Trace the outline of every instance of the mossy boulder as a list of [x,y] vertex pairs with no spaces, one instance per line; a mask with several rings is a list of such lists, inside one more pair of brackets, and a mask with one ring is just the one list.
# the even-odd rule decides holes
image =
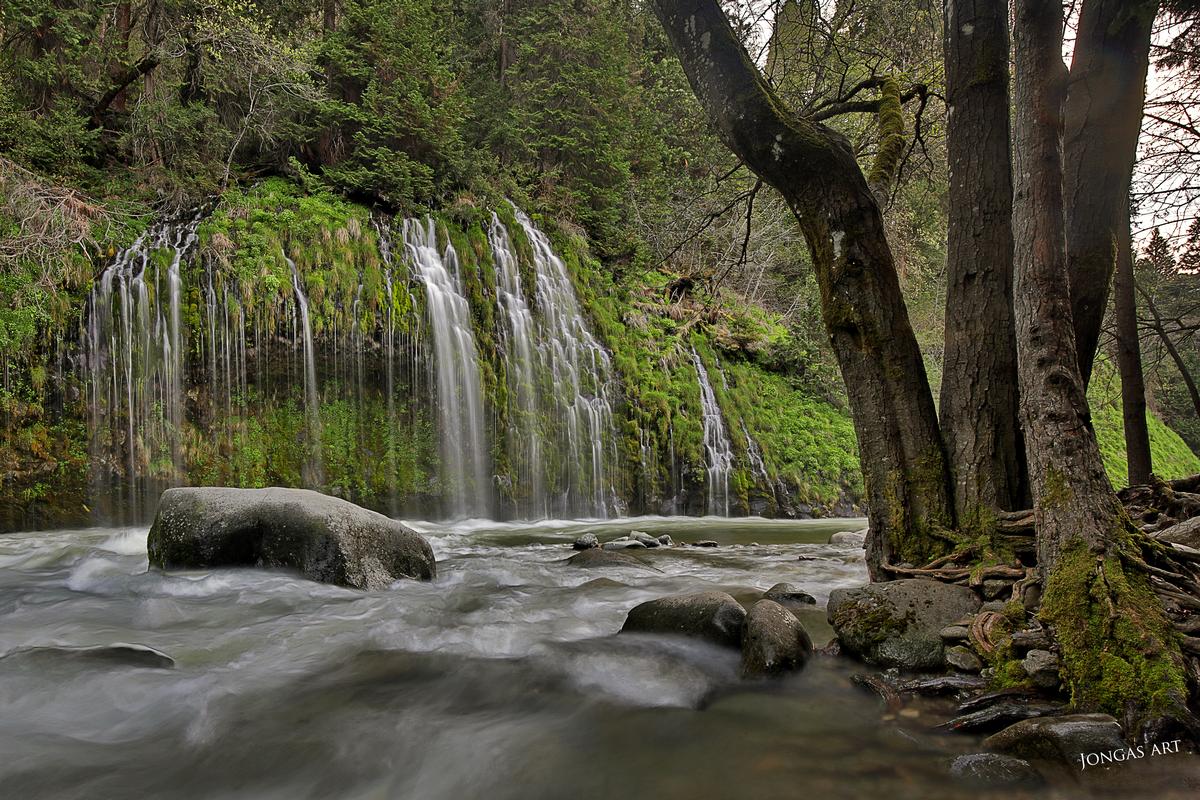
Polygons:
[[741,642],[742,650],[741,673],[744,678],[757,678],[778,676],[801,669],[812,654],[813,646],[810,636],[795,615],[781,604],[764,598],[755,603],[747,614],[743,625]]
[[280,488],[246,489],[215,487],[172,488],[163,493],[148,539],[149,563],[164,569],[239,566],[292,569],[315,581],[369,590],[384,589],[399,578],[430,579],[436,575],[435,557],[427,540],[395,520],[340,499],[309,490]]
[[745,609],[730,595],[722,592],[699,593],[666,597],[641,603],[630,611],[620,632],[667,634],[675,634],[705,640],[718,645],[735,648],[741,645],[743,627],[746,617]]
[[831,593],[828,608],[828,619],[835,631],[843,653],[872,664],[910,671],[935,670],[944,668],[944,647],[941,631],[953,623],[976,612],[981,604],[977,595],[967,587],[920,579],[908,579],[871,584],[853,589],[837,589]]

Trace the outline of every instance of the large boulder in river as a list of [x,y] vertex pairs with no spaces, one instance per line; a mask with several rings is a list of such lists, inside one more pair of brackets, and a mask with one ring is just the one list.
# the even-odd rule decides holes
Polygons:
[[742,649],[741,672],[744,678],[772,677],[801,669],[812,653],[813,645],[810,636],[795,615],[781,604],[769,599],[763,599],[755,603],[747,614],[743,626],[741,643]]
[[666,634],[677,634],[706,640],[719,645],[736,648],[740,646],[746,611],[732,596],[723,592],[706,592],[666,597],[641,603],[630,611],[621,631]]
[[172,488],[163,493],[148,539],[149,563],[164,568],[197,568],[239,566],[295,569],[311,580],[363,589],[383,589],[399,578],[430,579],[437,573],[432,549],[421,536],[394,520],[346,501],[310,490],[281,488],[245,489],[214,487]]
[[1114,717],[1103,714],[1076,714],[1022,720],[987,738],[983,743],[985,749],[1022,759],[1035,759],[1065,762],[1076,767],[1086,767],[1080,760],[1081,755],[1109,753],[1126,748],[1121,725]]
[[852,589],[837,589],[831,593],[828,605],[828,620],[835,630],[843,652],[872,664],[912,671],[942,669],[944,665],[943,641],[940,632],[952,623],[979,610],[979,597],[968,587],[921,579],[907,579],[872,584]]

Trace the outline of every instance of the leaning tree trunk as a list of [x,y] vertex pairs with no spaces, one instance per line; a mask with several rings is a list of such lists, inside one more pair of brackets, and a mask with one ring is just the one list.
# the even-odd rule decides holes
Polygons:
[[1016,246],[1014,292],[1022,415],[1034,501],[1039,563],[1046,585],[1040,617],[1052,626],[1060,645],[1063,675],[1076,708],[1124,714],[1127,722],[1139,723],[1147,714],[1185,709],[1187,686],[1176,636],[1152,588],[1139,552],[1139,536],[1109,485],[1089,418],[1072,325],[1066,264],[1062,156],[1063,105],[1068,75],[1061,56],[1063,20],[1061,0],[1017,0],[1015,11],[1015,189],[1013,227]]
[[1117,254],[1117,268],[1114,283],[1114,315],[1116,331],[1116,352],[1121,388],[1124,432],[1127,457],[1127,479],[1130,486],[1149,484],[1152,470],[1152,460],[1147,420],[1147,409],[1136,305],[1136,297],[1131,238],[1128,223],[1121,228]]
[[909,321],[879,207],[845,138],[827,127],[786,113],[745,51],[716,0],[655,0],[655,9],[696,94],[722,139],[758,176],[781,193],[798,220],[809,247],[820,291],[823,319],[845,382],[854,420],[869,509],[868,565],[873,577],[882,577],[881,565],[892,562],[924,563],[949,550],[953,520],[943,445],[921,355]]
[[1068,272],[1079,363],[1085,387],[1090,378],[1117,258],[1117,244],[1121,228],[1128,225],[1127,205],[1142,117],[1152,25],[1160,0],[1084,0],[1080,15],[1067,94],[1064,143]]
[[1007,4],[986,0],[945,0],[945,57],[949,175],[946,320],[940,420],[952,473],[956,514],[960,528],[984,527],[996,509],[1028,508],[1024,449],[1018,416],[1016,343],[1012,315],[1012,192],[1009,134],[1009,44]]

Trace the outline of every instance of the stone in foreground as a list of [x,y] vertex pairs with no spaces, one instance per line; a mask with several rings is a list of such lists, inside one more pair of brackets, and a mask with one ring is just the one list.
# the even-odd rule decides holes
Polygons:
[[281,488],[247,489],[212,487],[171,488],[163,493],[147,542],[150,564],[163,568],[200,568],[234,566],[295,569],[311,580],[367,590],[381,590],[400,578],[431,579],[437,573],[432,549],[421,536],[394,520],[346,501],[310,490]]
[[1080,714],[1024,720],[1016,723],[984,740],[985,749],[1024,759],[1038,759],[1064,762],[1075,767],[1080,766],[1080,756],[1092,753],[1106,753],[1124,749],[1126,745],[1120,724],[1111,716],[1103,714]]
[[801,669],[812,654],[813,646],[810,636],[795,615],[781,604],[769,599],[762,599],[752,606],[744,621],[741,642],[742,650],[741,673],[744,678],[773,677]]
[[799,608],[816,604],[816,598],[804,591],[794,584],[788,583],[777,583],[771,587],[764,593],[763,598],[774,601],[787,608]]
[[940,670],[944,663],[944,647],[941,631],[957,621],[976,612],[980,605],[977,595],[968,587],[921,579],[907,579],[872,584],[852,589],[837,589],[831,593],[828,605],[828,618],[845,653],[868,663],[911,671]]
[[732,596],[722,592],[706,592],[661,598],[641,603],[630,611],[620,632],[632,632],[682,635],[705,640],[718,645],[736,648],[740,646],[746,611]]
[[1039,772],[1025,760],[997,753],[977,753],[959,756],[951,763],[950,770],[951,774],[969,784],[980,788],[997,787],[1033,787],[1041,785],[1044,781]]

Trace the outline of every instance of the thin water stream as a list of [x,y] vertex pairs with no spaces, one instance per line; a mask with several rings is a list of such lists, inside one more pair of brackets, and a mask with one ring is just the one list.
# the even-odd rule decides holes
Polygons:
[[[439,560],[439,577],[431,583],[401,582],[384,592],[364,593],[309,582],[285,573],[245,569],[168,573],[147,569],[144,528],[19,533],[0,538],[0,795],[13,798],[417,798],[425,799],[674,798],[1022,798],[1020,791],[989,795],[953,782],[944,767],[953,755],[978,749],[978,739],[930,733],[927,722],[938,710],[917,705],[918,719],[887,718],[873,696],[851,686],[849,663],[818,657],[799,675],[775,685],[746,684],[737,678],[737,654],[684,640],[615,634],[633,604],[670,593],[720,589],[746,601],[779,580],[800,584],[819,601],[803,620],[819,642],[829,637],[822,608],[831,590],[865,580],[861,551],[824,544],[831,532],[859,525],[856,521],[771,522],[763,520],[644,518],[599,522],[413,524],[430,539]],[[589,529],[604,539],[634,529],[670,534],[678,541],[717,539],[717,549],[677,547],[644,554],[653,569],[585,570],[565,565],[572,540]],[[1170,796],[1195,776],[1163,759],[1150,767],[1170,783],[1108,781],[1086,790],[1067,783],[1039,796]],[[109,647],[118,642],[155,648],[175,660],[173,668],[156,668],[122,650],[103,658],[50,648]]]

